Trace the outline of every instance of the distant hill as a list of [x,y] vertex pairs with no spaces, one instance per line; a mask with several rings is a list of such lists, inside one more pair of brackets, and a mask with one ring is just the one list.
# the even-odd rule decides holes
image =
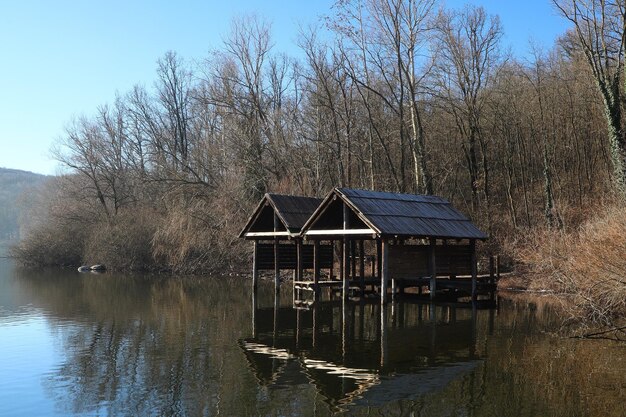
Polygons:
[[0,168],[0,241],[19,239],[19,219],[21,210],[20,201],[21,196],[26,192],[46,180],[48,177],[44,175],[14,169]]

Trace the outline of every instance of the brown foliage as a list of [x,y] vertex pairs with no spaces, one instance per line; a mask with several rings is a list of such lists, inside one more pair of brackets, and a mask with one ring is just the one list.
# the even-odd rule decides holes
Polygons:
[[626,319],[626,238],[626,209],[621,206],[610,206],[600,210],[591,220],[586,222],[578,229],[570,231],[543,230],[530,233],[523,245],[517,252],[519,259],[530,267],[531,275],[530,288],[537,290],[548,290],[571,297],[570,310],[572,317],[583,318],[608,327],[617,326]]
[[151,208],[137,207],[132,210],[127,210],[121,213],[109,222],[103,222],[93,226],[89,232],[82,258],[82,264],[104,264],[111,269],[122,270],[144,270],[163,269],[163,266],[154,261],[151,242],[154,234],[161,222],[161,216]]
[[237,237],[241,212],[232,209],[232,202],[226,197],[216,197],[200,197],[187,201],[182,198],[168,207],[162,223],[154,235],[153,240],[154,254],[156,259],[174,272],[183,273],[223,270],[231,270],[237,266],[236,261],[242,257],[242,243]]

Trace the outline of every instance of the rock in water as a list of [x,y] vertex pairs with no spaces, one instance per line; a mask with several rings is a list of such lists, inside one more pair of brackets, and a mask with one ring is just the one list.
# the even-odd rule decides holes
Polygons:
[[105,265],[99,264],[97,264],[90,267],[91,272],[92,271],[105,271],[106,269]]
[[87,272],[91,270],[91,267],[87,265],[83,265],[78,268],[78,272]]

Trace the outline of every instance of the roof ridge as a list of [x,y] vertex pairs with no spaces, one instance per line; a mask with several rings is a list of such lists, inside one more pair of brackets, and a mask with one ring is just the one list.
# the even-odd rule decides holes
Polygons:
[[311,196],[307,196],[292,194],[287,194],[272,192],[267,192],[266,194],[270,196],[277,196],[290,197],[301,198],[316,199],[320,200],[322,199],[321,197]]
[[465,217],[462,219],[456,219],[437,217],[428,217],[421,215],[417,215],[413,216],[398,214],[380,214],[361,212],[363,215],[367,215],[379,217],[396,217],[411,218],[415,218],[433,220],[457,221],[462,222],[473,222],[469,218]]
[[[357,191],[362,191],[370,193],[381,194],[391,194],[403,196],[415,196],[433,198],[439,199],[448,203],[450,202],[443,197],[431,194],[421,194],[402,192],[385,191],[375,190],[371,190],[359,188],[339,187],[337,189],[340,191],[344,190]],[[365,198],[363,197],[356,197],[359,198]],[[385,198],[380,198],[383,199]]]

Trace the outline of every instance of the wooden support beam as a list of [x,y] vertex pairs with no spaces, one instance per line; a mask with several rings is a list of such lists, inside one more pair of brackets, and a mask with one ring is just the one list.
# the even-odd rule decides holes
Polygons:
[[[302,248],[303,242],[300,238],[296,242],[296,267],[295,276],[297,281],[303,281],[303,258],[302,254],[303,250]],[[295,305],[295,301],[300,299],[300,290],[296,288],[295,281],[294,279],[293,292],[293,299]]]
[[372,236],[377,232],[372,229],[365,229],[346,229],[324,230],[310,230],[304,233],[307,236],[328,236],[355,235]]
[[258,241],[254,241],[253,255],[252,286],[253,292],[257,292],[258,282]]
[[350,259],[351,263],[350,268],[351,266],[351,272],[350,277],[353,281],[356,277],[356,264],[357,266],[356,259],[356,243],[354,240],[350,240]]
[[382,270],[382,266],[381,262],[382,258],[382,244],[380,239],[376,239],[376,274],[375,276],[379,279],[380,279]]
[[339,257],[338,261],[339,267],[339,278],[343,283],[344,277],[344,269],[343,265],[344,259],[344,241],[343,238],[340,242],[339,247]]
[[278,236],[286,237],[287,238],[295,235],[293,235],[286,231],[275,231],[271,232],[249,232],[244,235],[247,237],[255,238],[253,237],[262,238],[272,238]]
[[436,295],[436,253],[435,255],[436,249],[436,238],[429,238],[429,258],[428,267],[430,278],[430,299],[434,299]]
[[304,272],[303,267],[303,247],[302,249],[303,241],[299,239],[296,243],[297,247],[296,248],[296,253],[297,259],[296,261],[297,265],[296,272],[296,277],[298,281],[302,281],[303,279]]
[[371,262],[371,276],[372,278],[376,277],[376,255],[374,255],[369,258]]
[[[274,244],[275,278],[275,292],[278,293],[280,289],[280,257],[279,255],[280,241],[278,237],[274,239]],[[275,212],[274,217],[274,232],[277,232],[279,227],[279,220],[277,215]]]
[[498,255],[496,255],[496,272],[495,270],[496,275],[496,279],[499,280],[500,278],[500,256]]
[[252,324],[252,337],[255,338],[257,337],[257,308],[258,310],[257,292],[253,290],[252,295],[252,308],[251,312]]
[[389,243],[386,239],[382,239],[381,242],[381,281],[380,290],[381,300],[381,304],[385,304],[387,296],[387,284],[389,277]]
[[329,280],[333,280],[334,278],[334,242],[335,244],[334,240],[330,240],[331,254],[331,261],[329,271]]
[[495,296],[494,283],[495,285],[495,269],[496,257],[492,254],[489,259],[489,283],[491,287],[489,291],[489,297],[491,301],[493,301]]
[[360,265],[359,269],[360,273],[359,279],[360,277],[359,285],[361,292],[362,296],[365,289],[365,260],[364,241],[360,239],[359,244],[359,251]]
[[316,299],[319,292],[320,267],[320,243],[318,239],[314,241],[313,253],[314,279],[313,278],[314,294],[314,298]]
[[344,237],[342,240],[342,253],[343,257],[342,262],[342,296],[344,299],[348,297],[348,288],[350,268],[349,255],[348,243],[348,239]]
[[470,239],[471,262],[471,266],[472,294],[472,300],[476,302],[477,296],[477,267],[476,244],[476,239]]
[[349,254],[348,241],[345,234],[350,225],[349,224],[349,209],[345,202],[342,202],[343,228],[344,235],[342,239],[342,253],[343,257],[342,264],[342,272],[343,276],[342,287],[342,298],[345,299],[348,297],[348,286],[350,269],[349,262]]

